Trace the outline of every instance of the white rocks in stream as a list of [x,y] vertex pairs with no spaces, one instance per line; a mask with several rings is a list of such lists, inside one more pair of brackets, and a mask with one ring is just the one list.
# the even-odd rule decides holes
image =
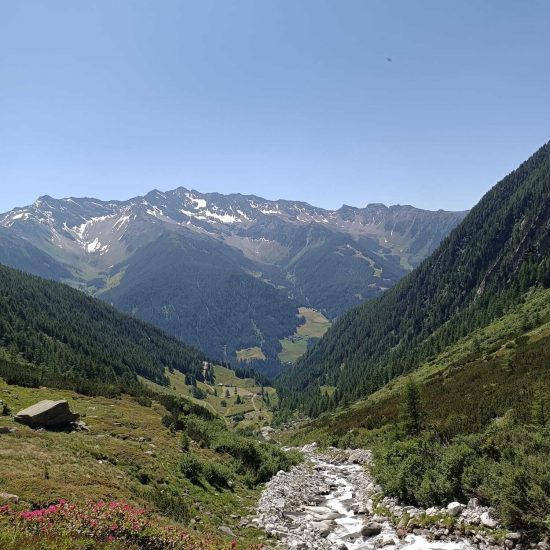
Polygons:
[[[389,518],[375,514],[373,500],[380,491],[364,467],[371,461],[370,452],[365,450],[345,451],[332,450],[326,453],[316,453],[316,446],[310,445],[300,450],[307,456],[305,462],[292,468],[289,472],[280,472],[267,484],[258,504],[255,523],[277,540],[280,547],[292,549],[317,550],[372,550],[385,547],[392,549],[425,550],[463,550],[474,548],[465,540],[459,540],[456,535],[442,534],[430,537],[440,539],[431,541],[422,533],[408,533],[404,530],[399,530]],[[405,513],[411,518],[421,512],[413,507],[402,507],[392,499],[387,499],[386,508]]]
[[251,521],[275,539],[278,548],[302,550],[375,550],[380,548],[414,550],[495,550],[505,548],[525,549],[530,548],[549,548],[544,541],[538,545],[526,543],[522,533],[506,533],[500,544],[492,533],[500,526],[492,510],[481,506],[477,499],[471,499],[467,504],[452,502],[445,507],[431,507],[426,510],[401,504],[394,498],[384,497],[381,490],[372,479],[367,468],[371,461],[371,453],[367,450],[347,450],[330,449],[322,454],[313,443],[300,449],[305,456],[305,461],[286,472],[281,471],[267,484],[258,503],[256,517]]

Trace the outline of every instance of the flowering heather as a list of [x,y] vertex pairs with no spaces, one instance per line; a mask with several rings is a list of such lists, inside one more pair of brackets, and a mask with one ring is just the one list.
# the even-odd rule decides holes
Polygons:
[[75,505],[61,499],[58,504],[39,509],[19,511],[7,505],[0,507],[0,518],[10,523],[15,527],[29,536],[51,539],[58,537],[77,537],[81,539],[89,538],[99,543],[118,543],[122,546],[135,547],[146,550],[208,550],[238,547],[236,541],[222,541],[211,537],[192,534],[177,527],[160,526],[144,509],[131,506],[123,501],[100,502],[91,502],[84,505]]

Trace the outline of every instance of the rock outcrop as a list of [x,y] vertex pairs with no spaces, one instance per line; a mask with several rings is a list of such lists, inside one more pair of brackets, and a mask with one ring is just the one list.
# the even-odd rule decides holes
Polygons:
[[27,408],[20,411],[14,416],[14,420],[18,422],[34,428],[44,427],[45,428],[62,428],[67,427],[77,420],[80,415],[76,413],[71,412],[68,402],[65,400],[54,401],[50,400],[43,400]]

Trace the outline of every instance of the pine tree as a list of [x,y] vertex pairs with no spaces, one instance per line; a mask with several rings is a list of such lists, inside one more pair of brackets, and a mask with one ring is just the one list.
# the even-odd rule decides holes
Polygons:
[[407,384],[405,390],[404,414],[405,418],[405,427],[407,434],[416,436],[420,434],[422,427],[422,422],[421,401],[418,387],[414,381],[410,380]]
[[548,414],[546,399],[543,390],[539,387],[535,393],[532,408],[532,419],[534,424],[538,426],[543,428],[547,425],[549,412]]

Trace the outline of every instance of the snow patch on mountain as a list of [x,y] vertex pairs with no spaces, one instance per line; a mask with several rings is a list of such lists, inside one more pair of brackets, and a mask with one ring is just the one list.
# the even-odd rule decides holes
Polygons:
[[196,197],[189,193],[185,193],[185,195],[189,201],[190,201],[195,204],[196,209],[197,208],[206,208],[207,204],[206,200],[200,198],[196,198]]
[[157,218],[161,217],[165,217],[164,216],[163,210],[156,206],[153,206],[151,210],[151,208],[149,208],[145,211],[150,215]]
[[101,244],[98,238],[97,237],[91,242],[86,245],[86,249],[88,253],[93,253],[97,251],[101,248]]

